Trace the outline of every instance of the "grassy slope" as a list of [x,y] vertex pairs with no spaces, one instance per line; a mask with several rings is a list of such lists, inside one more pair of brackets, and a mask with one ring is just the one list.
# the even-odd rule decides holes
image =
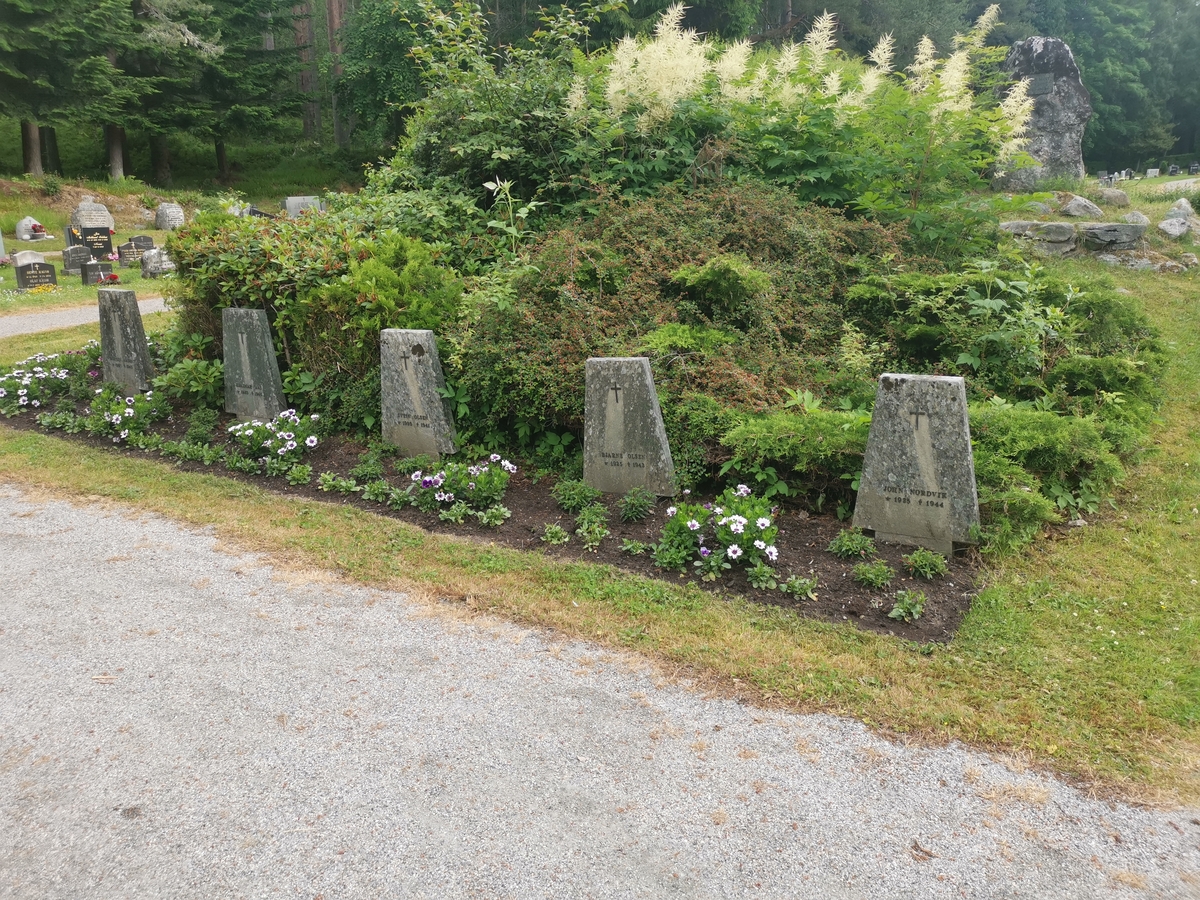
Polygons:
[[1198,605],[1200,566],[1195,549],[1200,491],[1197,389],[1200,385],[1200,280],[1129,272],[1115,276],[1138,293],[1169,338],[1180,344],[1157,444],[1131,474],[1120,508],[1086,528],[1050,536],[1024,557],[997,563],[956,641],[947,647],[919,648],[845,627],[816,623],[589,566],[557,564],[533,555],[430,536],[391,520],[334,505],[284,501],[260,490],[209,476],[187,475],[151,459],[130,459],[45,437],[0,429],[0,476],[72,494],[106,496],[198,525],[213,525],[224,536],[311,566],[332,568],[367,583],[466,600],[470,605],[602,643],[632,647],[766,703],[849,714],[888,729],[1008,751],[1134,796],[1167,801],[1200,802],[1196,725],[1200,718]]

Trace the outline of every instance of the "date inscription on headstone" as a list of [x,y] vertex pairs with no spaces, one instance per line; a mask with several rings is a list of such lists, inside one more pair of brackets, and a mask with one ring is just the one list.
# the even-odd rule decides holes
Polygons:
[[973,534],[980,521],[963,378],[938,376],[883,374],[878,385],[854,517],[855,526],[874,531],[877,540],[923,546],[949,555],[957,543],[974,543]]
[[450,404],[443,396],[445,381],[434,334],[431,330],[385,329],[381,333],[382,436],[384,440],[411,455],[425,454],[435,457],[454,453],[456,438]]

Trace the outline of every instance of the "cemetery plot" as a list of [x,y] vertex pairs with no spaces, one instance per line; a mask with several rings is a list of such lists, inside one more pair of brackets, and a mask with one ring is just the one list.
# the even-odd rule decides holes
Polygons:
[[57,278],[54,266],[41,262],[30,262],[23,265],[18,265],[15,270],[17,286],[17,290],[27,290],[39,287],[57,285]]

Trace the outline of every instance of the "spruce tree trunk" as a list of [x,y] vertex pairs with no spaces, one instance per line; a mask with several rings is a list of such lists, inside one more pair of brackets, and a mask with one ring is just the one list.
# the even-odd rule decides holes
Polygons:
[[22,137],[23,165],[24,173],[37,177],[42,177],[44,173],[42,162],[40,133],[37,124],[28,120],[22,120],[20,124]]
[[125,131],[122,126],[109,124],[105,126],[105,132],[108,155],[109,159],[110,179],[118,180],[125,177],[126,150],[125,145]]
[[343,26],[346,13],[346,0],[327,0],[327,25],[330,55],[332,59],[330,92],[331,112],[333,120],[334,139],[338,146],[346,146],[349,141],[349,130],[345,115],[339,113],[336,85],[343,72],[343,67],[341,63],[342,48],[340,32]]
[[45,171],[58,175],[62,175],[62,168],[55,128],[51,126],[40,126],[39,131],[42,147],[43,162]]
[[171,162],[169,146],[167,135],[163,134],[150,134],[150,152],[155,184],[162,187],[169,187],[172,181]]
[[321,128],[321,113],[317,89],[319,75],[314,44],[314,36],[311,18],[312,14],[312,4],[308,2],[293,6],[294,39],[302,66],[299,74],[300,90],[306,97],[302,107],[303,134],[306,139],[313,140],[319,139]]
[[230,175],[228,160],[225,142],[221,139],[215,139],[215,152],[217,165],[218,179],[223,181],[228,179]]

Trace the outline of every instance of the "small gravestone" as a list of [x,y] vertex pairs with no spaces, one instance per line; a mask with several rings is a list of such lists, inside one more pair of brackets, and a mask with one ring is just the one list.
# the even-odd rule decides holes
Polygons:
[[382,435],[384,440],[411,455],[427,454],[434,457],[455,452],[455,436],[450,405],[441,395],[445,383],[433,331],[426,330],[386,329],[381,332]]
[[155,228],[159,230],[173,230],[185,224],[185,214],[181,205],[174,203],[164,202],[158,206],[155,216]]
[[125,393],[132,394],[147,391],[153,374],[148,346],[135,292],[131,290],[101,288],[98,292],[99,316],[103,365],[103,379],[120,385]]
[[112,231],[106,227],[84,227],[80,229],[82,245],[86,247],[91,251],[93,258],[107,258],[113,254]]
[[1108,174],[1107,170],[1100,170],[1098,174],[1098,179],[1102,181],[1106,180],[1108,178]]
[[18,241],[36,241],[48,239],[51,236],[46,233],[44,228],[37,220],[32,217],[26,217],[17,222],[15,229],[15,235]]
[[152,248],[144,252],[140,260],[142,277],[149,279],[157,278],[167,273],[174,272],[177,268],[167,255],[165,250],[161,248]]
[[286,408],[279,368],[266,312],[258,309],[226,308],[222,314],[225,399],[225,411],[244,419],[270,420]]
[[1134,174],[1132,169],[1125,169],[1123,175],[1125,180],[1132,180]]
[[124,268],[130,267],[136,264],[140,267],[140,259],[145,251],[131,242],[127,242],[118,246],[117,250],[120,266]]
[[2,233],[0,233],[0,258],[4,258],[7,256]]
[[143,252],[154,248],[155,246],[153,238],[146,235],[135,235],[130,238],[128,243],[133,245]]
[[296,196],[286,198],[285,205],[288,218],[297,218],[305,209],[312,209],[320,211],[321,207],[321,203],[319,198],[315,196]]
[[105,277],[113,274],[112,263],[107,261],[98,261],[93,259],[84,263],[80,272],[83,286],[94,285],[103,281]]
[[874,531],[877,540],[922,546],[949,555],[955,543],[975,543],[973,532],[980,523],[964,381],[958,377],[888,374],[880,376],[854,515],[854,526]]
[[643,487],[659,495],[668,496],[675,492],[673,462],[648,359],[640,358],[591,358],[586,362],[584,448],[584,479],[590,486],[608,493],[624,493],[635,487]]
[[81,203],[73,210],[70,221],[70,226],[81,231],[85,229],[102,228],[110,231],[115,228],[115,220],[105,205],[96,202],[90,197],[84,197]]
[[1194,176],[1200,174],[1200,163],[1193,163],[1189,165],[1188,173],[1190,176]]
[[1168,169],[1168,176],[1176,176],[1180,174],[1180,167],[1176,165],[1170,165]]
[[74,245],[66,248],[62,251],[62,270],[64,275],[81,276],[83,265],[93,259],[92,254],[89,249],[81,245]]
[[1160,168],[1148,168],[1146,171],[1146,178],[1154,178],[1159,177],[1160,173]]
[[15,270],[17,291],[50,285],[57,285],[56,271],[52,265],[41,262],[31,262],[16,266]]
[[277,216],[262,210],[252,205],[244,212],[244,217],[251,217],[264,218],[273,220],[277,218]]
[[45,258],[42,253],[33,251],[18,251],[13,256],[13,266],[20,266],[32,263],[45,263]]

